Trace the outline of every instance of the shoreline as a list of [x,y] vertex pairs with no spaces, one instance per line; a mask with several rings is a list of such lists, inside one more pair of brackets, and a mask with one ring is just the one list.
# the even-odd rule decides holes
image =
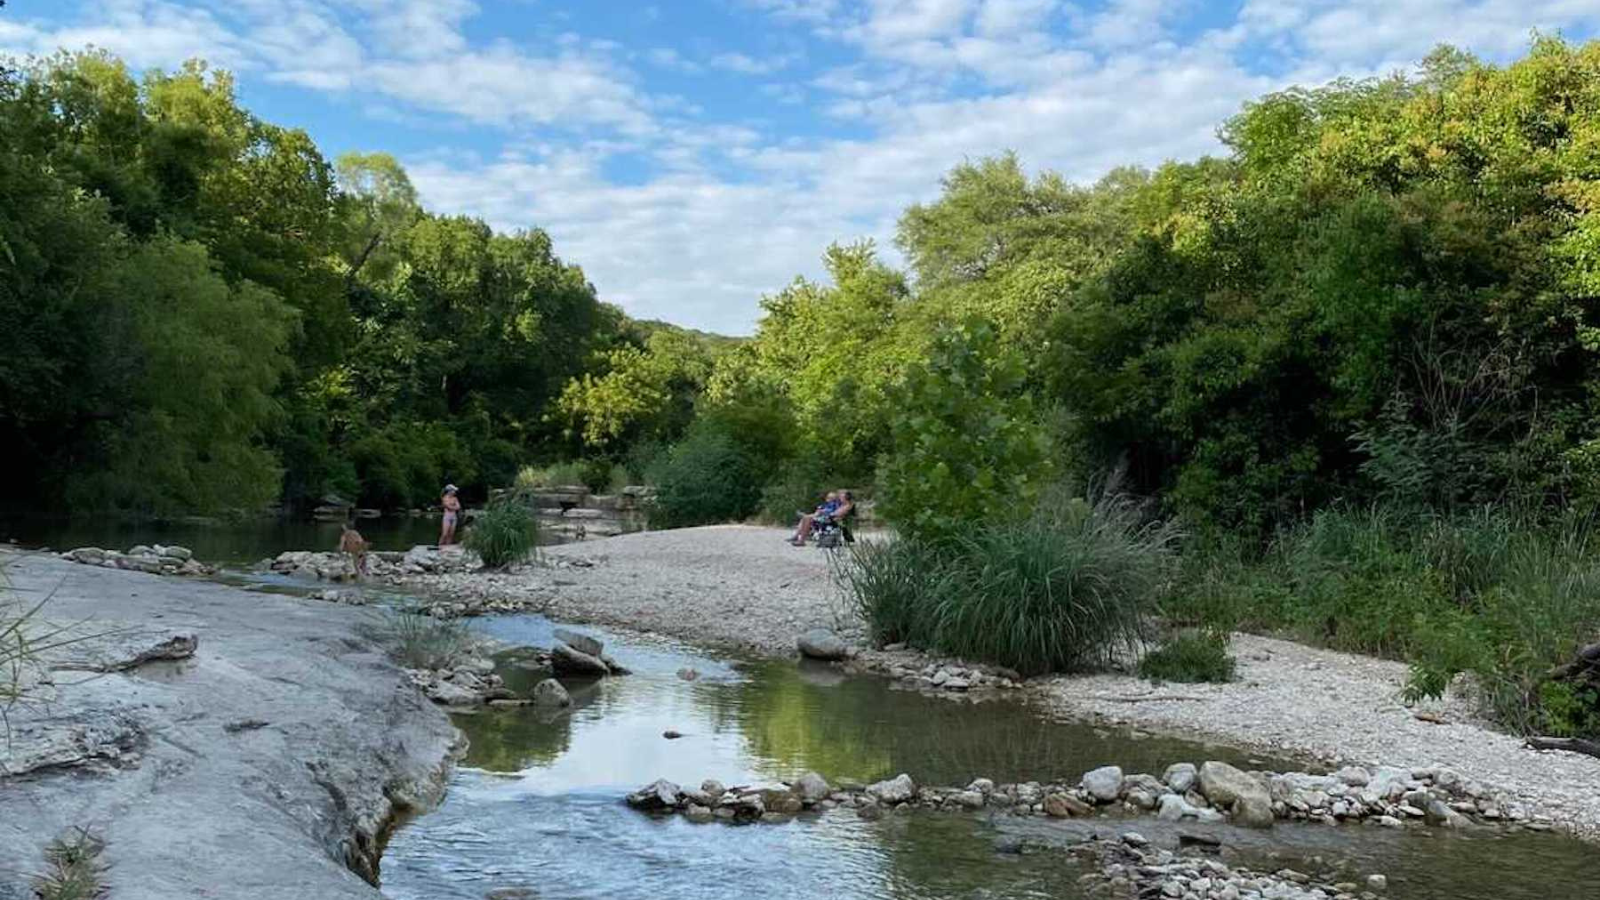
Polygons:
[[[1240,666],[1237,680],[1223,685],[1157,685],[1127,674],[1057,675],[1031,679],[1017,692],[1042,715],[1068,720],[1124,725],[1181,738],[1213,740],[1251,750],[1322,761],[1325,765],[1454,770],[1577,838],[1600,844],[1600,760],[1577,754],[1527,749],[1521,739],[1484,726],[1469,699],[1455,694],[1443,701],[1404,706],[1398,696],[1406,675],[1406,665],[1249,634],[1235,634],[1233,648]],[[785,530],[741,524],[634,534],[545,548],[545,563],[509,572],[422,576],[405,579],[408,585],[484,600],[508,602],[567,622],[613,625],[716,647],[792,659],[797,636],[813,627],[832,628],[853,645],[864,646],[863,629],[843,618],[825,552],[783,546]],[[965,663],[915,651],[863,650],[851,665],[894,677],[896,670]],[[1421,711],[1441,721],[1417,719]]]
[[365,610],[238,588],[209,581],[103,568],[0,547],[13,596],[28,608],[49,596],[40,616],[93,638],[49,652],[32,685],[38,701],[10,708],[10,740],[0,746],[0,897],[33,895],[25,874],[42,870],[46,845],[71,829],[87,828],[102,842],[108,895],[129,900],[203,896],[247,900],[300,896],[357,900],[382,897],[373,884],[389,834],[403,819],[440,801],[461,747],[461,736],[442,710],[428,702],[362,627],[372,615]]

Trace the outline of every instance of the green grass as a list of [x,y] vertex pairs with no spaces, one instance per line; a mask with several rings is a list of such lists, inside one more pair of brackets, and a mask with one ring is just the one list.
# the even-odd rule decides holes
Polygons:
[[401,666],[416,669],[450,669],[472,656],[477,643],[467,626],[459,620],[438,619],[415,610],[403,610],[386,614],[363,629],[366,634],[385,646],[391,659]]
[[1146,522],[1138,507],[1128,498],[1107,494],[1091,505],[1082,501],[1044,504],[1041,512],[1019,522],[975,525],[971,532],[940,543],[907,539],[890,544],[857,546],[840,577],[847,598],[878,641],[903,640],[926,649],[1005,665],[1027,674],[1102,667],[1136,647],[1169,573],[1174,535],[1170,527]]
[[495,502],[473,519],[463,541],[467,549],[478,554],[486,566],[501,568],[523,561],[536,552],[538,544],[538,522],[531,510],[520,500],[513,498]]
[[1141,658],[1138,669],[1140,675],[1153,681],[1187,683],[1221,683],[1233,680],[1237,662],[1229,652],[1229,641],[1226,632],[1208,631],[1185,631],[1173,636]]
[[93,900],[104,895],[107,889],[104,879],[105,866],[100,857],[104,850],[104,842],[85,829],[75,829],[71,835],[56,839],[45,850],[47,869],[33,878],[34,893],[41,900]]

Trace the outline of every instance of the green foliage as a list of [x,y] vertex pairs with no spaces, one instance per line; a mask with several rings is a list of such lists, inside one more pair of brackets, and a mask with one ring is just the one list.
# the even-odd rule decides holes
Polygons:
[[1048,469],[1044,431],[1037,423],[1031,399],[1021,390],[1025,373],[1019,356],[998,348],[995,333],[988,325],[976,321],[944,331],[936,340],[927,363],[913,367],[893,396],[895,410],[891,449],[880,475],[882,516],[907,537],[932,540],[950,538],[983,523],[1007,521],[1027,513]]
[[1027,674],[1100,667],[1135,647],[1163,589],[1172,556],[1173,532],[1166,526],[1147,523],[1131,499],[1107,493],[1093,503],[1048,504],[1027,519],[974,524],[966,533],[939,541],[910,537],[886,546],[862,545],[855,549],[841,579],[851,603],[879,641],[904,640],[933,651],[999,663]]
[[711,420],[703,420],[692,427],[684,439],[671,447],[648,478],[656,488],[656,501],[649,514],[652,527],[675,528],[742,520],[754,514],[759,507],[761,499],[760,487],[770,473],[770,464],[764,462],[730,432]]
[[502,568],[525,560],[538,546],[538,523],[532,512],[524,502],[511,497],[492,503],[473,518],[465,536],[464,543],[467,549],[478,554],[485,564],[492,568]]
[[45,849],[46,870],[33,878],[33,889],[39,900],[94,900],[105,895],[108,889],[105,879],[107,868],[101,857],[105,848],[105,842],[86,829],[79,828],[52,841]]
[[1403,658],[1412,664],[1406,694],[1413,699],[1442,695],[1457,676],[1467,672],[1488,714],[1520,733],[1596,733],[1583,711],[1596,709],[1580,689],[1548,681],[1549,673],[1600,632],[1600,575],[1587,525],[1552,523],[1481,509],[1444,516],[1417,509],[1330,509],[1282,535],[1265,554],[1253,558],[1223,543],[1199,544],[1186,552],[1181,579],[1162,609],[1172,619],[1224,629],[1234,627],[1285,631],[1336,648]]
[[1237,661],[1229,654],[1229,633],[1219,630],[1183,631],[1166,640],[1157,648],[1146,653],[1139,661],[1138,670],[1141,677],[1160,682],[1199,683],[1205,682],[1221,683],[1233,680]]
[[399,666],[416,669],[446,669],[455,667],[471,656],[478,646],[468,626],[460,619],[439,619],[412,608],[383,613],[365,626],[364,631],[371,638],[386,647],[389,655]]

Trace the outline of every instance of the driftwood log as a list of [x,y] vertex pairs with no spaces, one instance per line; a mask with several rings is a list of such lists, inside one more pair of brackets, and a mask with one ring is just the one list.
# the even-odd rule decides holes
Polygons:
[[1527,745],[1533,749],[1542,750],[1560,750],[1589,755],[1600,759],[1600,742],[1575,738],[1533,737],[1527,740]]

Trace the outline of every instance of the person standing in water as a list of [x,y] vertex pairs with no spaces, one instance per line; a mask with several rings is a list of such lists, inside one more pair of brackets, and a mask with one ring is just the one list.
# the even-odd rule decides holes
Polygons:
[[444,546],[454,543],[456,538],[457,523],[462,507],[457,495],[459,490],[454,484],[447,484],[444,489],[441,502],[443,509],[442,524],[439,545]]

